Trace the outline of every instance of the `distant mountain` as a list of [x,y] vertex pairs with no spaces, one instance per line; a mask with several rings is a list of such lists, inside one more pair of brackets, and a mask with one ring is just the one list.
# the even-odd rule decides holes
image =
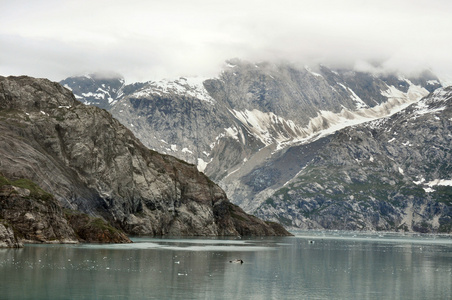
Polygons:
[[172,156],[160,154],[145,147],[133,134],[106,111],[92,106],[86,106],[77,101],[71,92],[55,82],[23,76],[19,77],[0,77],[0,129],[2,136],[0,147],[0,172],[11,181],[26,179],[36,183],[39,187],[55,197],[63,207],[105,219],[113,226],[130,234],[165,235],[279,235],[290,234],[277,224],[264,222],[243,212],[239,207],[229,202],[224,191],[191,165]]
[[[254,63],[234,59],[227,62],[224,68],[217,78],[203,79],[183,78],[135,84],[128,87],[131,93],[124,93],[110,109],[111,113],[134,133],[145,145],[160,152],[167,153],[194,164],[213,180],[223,187],[231,200],[249,212],[253,212],[269,197],[291,180],[322,150],[330,135],[340,129],[392,115],[441,87],[439,79],[428,70],[412,78],[399,74],[374,74],[344,69],[333,69],[321,65],[314,69],[287,63],[275,64],[266,62]],[[290,226],[304,226],[295,223]],[[262,213],[267,219],[272,217]]]
[[109,109],[124,95],[125,81],[120,75],[111,75],[107,76],[99,74],[93,74],[89,75],[81,76],[66,79],[60,82],[63,86],[70,89],[74,94],[78,100],[87,105],[94,105],[104,109]]
[[[438,89],[420,101],[389,117],[346,128],[324,138],[289,149],[286,153],[286,157],[297,155],[310,158],[300,161],[302,169],[294,178],[285,183],[283,187],[270,193],[255,211],[259,216],[280,221],[289,226],[305,228],[320,228],[333,229],[435,232],[452,233],[452,86],[444,89]],[[254,170],[255,176],[252,180],[269,173],[264,166]]]

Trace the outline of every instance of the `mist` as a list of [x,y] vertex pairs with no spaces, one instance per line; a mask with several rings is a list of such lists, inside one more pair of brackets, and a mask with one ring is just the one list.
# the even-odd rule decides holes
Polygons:
[[235,57],[250,61],[287,61],[309,65],[323,64],[334,67],[351,67],[361,71],[414,73],[427,68],[439,75],[452,74],[452,43],[449,32],[452,27],[452,20],[449,13],[452,7],[449,1],[324,1],[207,1],[203,0],[189,1],[174,0],[164,1],[111,1],[93,0],[82,4],[78,1],[41,1],[31,4],[26,1],[19,0],[3,4],[0,13],[0,75],[28,75],[60,80],[69,76],[95,72],[114,72],[122,74],[128,82],[187,76],[213,77],[218,75],[225,60]]

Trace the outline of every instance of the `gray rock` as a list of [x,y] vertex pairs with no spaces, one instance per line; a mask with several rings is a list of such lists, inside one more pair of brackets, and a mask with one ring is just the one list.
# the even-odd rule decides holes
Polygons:
[[[115,227],[123,229],[130,234],[167,235],[238,235],[241,229],[225,219],[231,218],[229,209],[225,214],[216,214],[217,208],[221,210],[230,205],[225,193],[194,166],[171,156],[160,154],[145,147],[128,129],[123,126],[106,111],[96,107],[81,105],[70,92],[57,84],[46,80],[26,77],[0,77],[0,129],[4,135],[4,140],[0,148],[0,171],[10,179],[25,178],[30,179],[56,198],[65,207],[103,218]],[[268,230],[268,234],[276,234],[276,230]],[[250,225],[256,223],[251,218]]]
[[[325,216],[329,221],[322,225],[320,219],[312,220],[306,211],[317,210],[334,215],[335,209],[342,211],[331,199],[343,195],[343,199],[362,198],[366,189],[350,190],[351,185],[380,182],[392,189],[408,179],[400,180],[392,174],[399,174],[398,167],[390,162],[394,159],[406,158],[423,161],[423,152],[409,151],[399,145],[388,143],[383,145],[367,136],[374,136],[375,130],[363,130],[356,126],[357,133],[339,137],[335,135],[318,139],[317,135],[345,120],[352,121],[362,118],[381,118],[391,114],[393,110],[414,102],[441,86],[435,75],[430,72],[407,78],[398,74],[373,74],[344,69],[331,69],[323,65],[313,70],[288,63],[274,64],[266,62],[252,63],[235,59],[227,62],[227,66],[216,78],[208,79],[196,87],[189,84],[190,80],[183,78],[172,81],[142,83],[130,87],[130,93],[125,93],[110,110],[115,117],[132,131],[147,147],[170,154],[194,164],[225,190],[230,199],[250,213],[257,213],[265,219],[277,220],[294,227],[315,226],[335,226],[334,218]],[[385,221],[376,218],[382,206],[365,204],[359,205],[370,213],[365,217],[347,223],[359,228],[396,228]],[[315,172],[311,181],[292,180],[323,159],[329,148],[333,147],[342,153],[328,157],[337,174],[329,175],[330,169],[325,166],[325,173]],[[371,158],[388,165],[387,170],[373,174],[360,165]],[[401,191],[382,194],[376,191],[370,195],[377,202],[404,195]],[[298,197],[303,198],[285,205],[256,210],[267,201],[272,203]],[[436,153],[439,162],[442,154],[433,149],[428,149],[432,154]],[[423,140],[422,136],[417,143],[430,143],[429,137]],[[405,172],[416,165],[412,164],[403,167]],[[297,189],[303,189],[303,196],[297,196]],[[427,137],[428,131],[425,127],[423,137]],[[355,209],[353,205],[343,210]],[[304,213],[296,213],[301,207]],[[332,184],[327,184],[331,177]]]
[[0,220],[0,248],[19,248],[23,247],[23,244],[17,240],[16,236],[14,234],[13,230],[9,224],[2,220]]
[[302,171],[282,189],[269,196],[255,212],[258,216],[283,221],[285,225],[304,228],[403,231],[452,233],[452,187],[450,183],[450,174],[452,174],[452,130],[452,88],[437,90],[419,102],[388,118],[344,129],[331,136],[328,143]]

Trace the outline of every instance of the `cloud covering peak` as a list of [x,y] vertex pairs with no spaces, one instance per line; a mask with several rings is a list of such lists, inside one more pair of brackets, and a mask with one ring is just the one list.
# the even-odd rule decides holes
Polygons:
[[2,4],[0,12],[0,75],[19,75],[24,74],[58,80],[76,74],[101,71],[114,71],[123,74],[127,81],[136,81],[188,75],[215,76],[226,59],[234,57],[255,61],[266,60],[284,60],[307,64],[321,63],[334,66],[355,66],[363,68],[369,62],[377,62],[383,68],[408,72],[429,68],[438,73],[452,74],[452,42],[450,38],[452,2],[448,1],[405,0],[395,1],[330,0],[320,1],[290,0],[272,1],[232,0],[228,1],[202,0],[183,1],[179,0],[158,1],[124,0],[57,1],[53,0],[33,1],[17,0]]

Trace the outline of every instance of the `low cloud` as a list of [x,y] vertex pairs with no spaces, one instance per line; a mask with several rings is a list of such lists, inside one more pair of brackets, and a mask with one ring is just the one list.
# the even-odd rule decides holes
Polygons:
[[107,2],[94,0],[85,5],[80,5],[78,1],[40,1],[40,10],[24,1],[19,0],[6,4],[0,15],[0,75],[25,74],[59,80],[72,75],[94,72],[115,72],[123,74],[128,82],[180,76],[214,76],[218,74],[224,61],[234,56],[251,61],[282,60],[311,65],[322,63],[327,65],[379,72],[383,70],[413,72],[427,68],[439,73],[452,74],[450,29],[452,22],[448,12],[452,11],[450,1],[436,1],[434,6],[430,1],[359,1],[355,0],[339,1],[245,1],[170,0],[166,1],[116,0]]

